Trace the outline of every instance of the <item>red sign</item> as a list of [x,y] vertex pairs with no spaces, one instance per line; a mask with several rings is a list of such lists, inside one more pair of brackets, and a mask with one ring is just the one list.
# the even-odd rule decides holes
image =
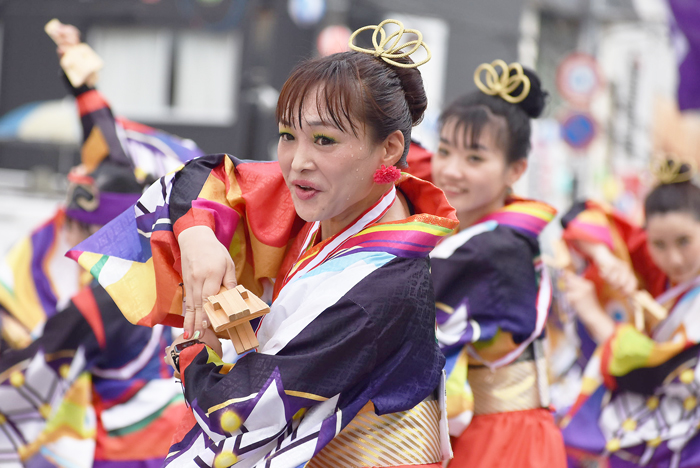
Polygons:
[[592,56],[582,53],[572,53],[562,60],[557,68],[556,79],[556,83],[558,90],[562,97],[575,106],[584,109],[588,108],[592,99],[602,86],[603,81],[596,60]]

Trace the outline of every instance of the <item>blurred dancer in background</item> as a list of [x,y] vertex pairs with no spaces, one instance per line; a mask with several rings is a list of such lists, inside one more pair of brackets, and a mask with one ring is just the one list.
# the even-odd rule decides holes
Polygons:
[[547,93],[541,89],[539,78],[531,71],[514,64],[498,61],[478,67],[474,78],[479,89],[455,101],[442,112],[439,148],[432,161],[432,178],[455,208],[460,222],[460,232],[442,242],[430,255],[437,303],[438,339],[447,358],[448,386],[448,411],[454,454],[450,467],[565,467],[564,444],[549,409],[547,369],[542,343],[544,326],[551,302],[551,284],[540,258],[538,235],[556,214],[553,208],[541,202],[519,198],[511,194],[511,187],[526,171],[531,132],[530,119],[538,117],[544,109]]
[[669,313],[661,322],[648,316],[641,331],[630,323],[616,324],[596,297],[596,283],[572,273],[567,274],[567,296],[577,314],[598,346],[585,370],[581,395],[564,422],[564,435],[571,463],[583,466],[595,459],[606,459],[612,467],[650,466],[668,468],[700,467],[700,441],[698,437],[700,388],[697,368],[700,343],[700,190],[695,181],[695,166],[668,159],[657,166],[656,174],[660,182],[645,200],[645,228],[636,227],[603,207],[589,202],[575,206],[565,217],[567,238],[590,262],[599,274],[591,277],[606,284],[630,301],[638,287],[650,292]]
[[[172,377],[172,371],[161,359],[171,340],[170,329],[166,327],[148,328],[131,325],[122,315],[105,290],[95,282],[90,285],[89,274],[63,256],[67,250],[131,207],[138,199],[145,185],[201,153],[194,143],[123,119],[115,119],[104,97],[90,85],[73,86],[65,79],[75,97],[83,128],[82,164],[71,171],[66,205],[58,210],[55,216],[14,247],[5,258],[0,285],[0,306],[2,334],[6,347],[0,359],[0,462],[20,463],[26,466],[54,466],[87,468],[94,466],[156,467],[162,464],[175,428],[185,408],[180,388]],[[54,23],[59,56],[80,43],[78,30],[71,26]]]

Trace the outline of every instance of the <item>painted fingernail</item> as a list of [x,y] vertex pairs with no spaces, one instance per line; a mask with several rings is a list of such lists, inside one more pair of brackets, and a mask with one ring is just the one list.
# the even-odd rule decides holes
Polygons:
[[183,335],[184,340],[185,339],[189,339],[190,334],[189,331],[185,331]]
[[198,339],[200,336],[200,331],[196,331],[193,337],[193,339]]
[[208,323],[205,319],[202,323],[203,328],[207,328],[208,327]]

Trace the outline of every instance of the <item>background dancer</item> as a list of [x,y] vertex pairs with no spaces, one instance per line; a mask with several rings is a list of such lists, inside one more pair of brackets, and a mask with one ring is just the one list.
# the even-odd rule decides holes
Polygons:
[[[542,345],[543,331],[551,300],[551,284],[541,261],[538,236],[555,214],[555,210],[544,203],[512,196],[510,188],[524,173],[530,148],[530,119],[538,117],[544,108],[547,93],[541,89],[539,78],[531,71],[514,64],[498,61],[479,66],[474,76],[479,89],[448,105],[441,115],[440,145],[432,161],[433,180],[455,208],[460,222],[460,232],[442,242],[430,255],[437,303],[438,339],[447,358],[448,386],[448,409],[454,454],[450,467],[562,467],[566,464],[563,442],[549,409],[547,370]],[[481,72],[487,73],[483,83]]]
[[[0,442],[3,451],[0,460],[32,466],[47,464],[66,467],[160,466],[169,448],[169,441],[184,409],[180,387],[172,379],[172,372],[162,361],[165,348],[172,340],[169,327],[146,328],[132,325],[122,315],[108,294],[95,282],[85,281],[85,272],[63,256],[68,248],[80,242],[133,204],[141,194],[145,183],[181,165],[182,161],[201,153],[193,143],[132,122],[115,120],[105,99],[92,87],[69,88],[76,97],[84,132],[83,164],[71,171],[66,205],[50,220],[17,245],[5,259],[7,281],[0,283],[0,306],[3,313],[2,334],[16,350],[5,350],[0,358],[0,419],[3,423]],[[79,33],[73,26],[60,25],[59,51],[79,42]]]
[[695,166],[669,160],[663,162],[655,171],[660,183],[645,199],[645,230],[626,222],[625,238],[618,237],[620,218],[608,216],[593,216],[596,205],[586,204],[588,212],[580,211],[569,222],[570,235],[588,243],[588,252],[593,244],[608,250],[608,256],[623,251],[636,270],[607,277],[618,290],[630,289],[637,272],[642,286],[657,297],[657,301],[670,311],[666,319],[660,322],[647,321],[647,329],[639,331],[631,323],[616,324],[597,299],[593,282],[570,273],[567,277],[567,297],[589,332],[600,344],[586,368],[581,394],[564,423],[564,435],[571,464],[582,464],[593,459],[608,458],[610,466],[696,467],[699,463],[700,447],[698,440],[698,386],[696,373],[700,336],[696,330],[700,319],[699,287],[700,259],[700,190],[694,182]]

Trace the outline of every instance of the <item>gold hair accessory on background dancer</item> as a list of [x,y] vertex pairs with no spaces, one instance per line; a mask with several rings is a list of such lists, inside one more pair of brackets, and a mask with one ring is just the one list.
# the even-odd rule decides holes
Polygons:
[[[509,103],[516,104],[522,101],[528,96],[531,85],[529,78],[525,75],[521,64],[515,62],[508,65],[504,60],[496,60],[491,63],[484,63],[478,66],[474,74],[474,81],[479,90],[488,95],[498,95],[503,99]],[[512,96],[511,94],[522,83],[523,89],[519,96]],[[481,79],[481,75],[484,70],[486,73],[486,84]],[[510,73],[513,69],[517,72],[511,77]],[[496,67],[501,67],[501,73],[499,74]]]
[[[351,36],[349,42],[350,49],[354,51],[370,54],[382,59],[389,64],[401,68],[415,68],[428,62],[431,58],[431,53],[428,47],[423,41],[421,32],[414,29],[405,29],[403,23],[397,20],[388,19],[383,21],[378,25],[370,25],[357,29]],[[375,50],[358,47],[353,42],[356,36],[366,30],[375,30],[372,36],[372,40]],[[416,63],[404,63],[396,62],[395,59],[407,57],[415,53],[420,47],[424,48],[427,54],[425,59]],[[383,26],[389,23],[399,25],[399,30],[387,36],[383,28]],[[404,34],[413,34],[417,36],[417,39],[402,44],[398,44]],[[402,48],[413,47],[407,52],[401,52]],[[394,39],[391,45],[387,48],[387,44]],[[381,40],[377,42],[378,34]]]
[[[651,166],[651,171],[661,184],[670,184],[686,182],[693,179],[697,172],[697,164],[693,161],[678,161],[675,155],[665,155],[662,157],[658,157],[653,160]],[[681,172],[684,166],[688,167],[685,172]]]

